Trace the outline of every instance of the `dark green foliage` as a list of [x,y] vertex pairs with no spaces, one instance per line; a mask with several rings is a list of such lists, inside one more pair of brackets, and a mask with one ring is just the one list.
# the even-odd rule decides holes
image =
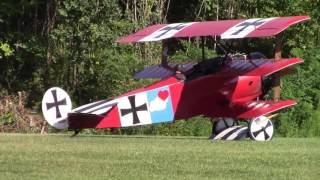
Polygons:
[[[275,120],[278,136],[320,136],[320,24],[320,1],[312,0],[308,1],[296,0],[273,1],[265,0],[224,1],[218,0],[195,0],[189,1],[177,0],[173,1],[165,0],[120,0],[70,0],[66,1],[52,0],[13,1],[9,0],[1,0],[0,5],[0,96],[14,94],[18,91],[25,91],[29,94],[27,103],[28,107],[40,110],[41,98],[46,89],[51,86],[59,86],[65,89],[70,93],[75,106],[90,102],[99,99],[108,98],[150,84],[154,80],[144,80],[134,81],[131,77],[133,73],[141,70],[145,65],[160,63],[161,43],[129,44],[120,44],[115,42],[116,38],[132,33],[142,27],[156,23],[198,21],[243,18],[300,15],[311,15],[311,21],[293,26],[283,33],[283,57],[301,57],[305,59],[305,63],[298,66],[295,74],[285,76],[282,81],[282,99],[294,99],[298,100],[298,105],[281,113]],[[202,117],[196,117],[186,121],[178,121],[172,124],[162,124],[154,126],[137,127],[118,130],[113,129],[101,130],[88,130],[84,132],[99,134],[126,134],[179,135],[210,135],[211,125],[210,121]],[[197,61],[201,58],[201,42],[199,38],[183,40],[174,40],[169,44],[169,61]],[[260,51],[272,59],[274,52],[274,38],[254,39],[237,41],[237,51],[244,52]],[[206,37],[205,42],[206,57],[210,58],[216,55],[213,37]],[[7,117],[2,117],[1,122],[8,122],[12,120],[9,113]]]
[[305,63],[299,66],[298,67],[295,74],[290,75],[283,78],[283,97],[286,99],[296,99],[299,103],[293,109],[288,112],[282,114],[279,123],[279,134],[287,136],[319,136],[320,130],[320,118],[319,114],[320,110],[320,76],[319,72],[320,68],[320,56],[318,53],[320,49],[318,48],[307,49],[303,50],[295,47],[292,51],[292,56],[301,57],[305,59]]
[[14,117],[13,119],[13,113],[11,112],[8,113],[1,116],[0,117],[0,125],[5,125],[15,123],[13,121]]

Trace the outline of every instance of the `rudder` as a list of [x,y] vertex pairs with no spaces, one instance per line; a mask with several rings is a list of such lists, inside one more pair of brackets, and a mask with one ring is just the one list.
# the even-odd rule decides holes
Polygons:
[[64,129],[68,128],[68,113],[71,112],[72,108],[72,103],[70,98],[68,94],[62,89],[58,87],[53,87],[49,89],[48,89],[44,95],[42,101],[42,109],[43,115],[46,121],[52,126],[58,129]]

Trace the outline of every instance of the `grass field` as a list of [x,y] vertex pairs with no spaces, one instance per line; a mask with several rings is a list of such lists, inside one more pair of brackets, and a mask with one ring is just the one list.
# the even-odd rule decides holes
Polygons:
[[190,179],[194,180],[203,179],[320,179],[320,139],[304,139],[276,138],[269,142],[240,141],[236,142],[210,142],[205,138],[183,137],[145,137],[105,136],[79,136],[74,138],[64,135],[47,135],[43,136],[37,135],[0,134],[0,179],[7,179]]

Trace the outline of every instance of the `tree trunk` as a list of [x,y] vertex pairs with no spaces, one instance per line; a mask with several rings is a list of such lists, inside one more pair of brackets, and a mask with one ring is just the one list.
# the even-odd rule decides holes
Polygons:
[[49,36],[54,26],[56,18],[57,2],[54,0],[48,0],[46,4],[46,13],[47,17],[46,24],[46,32],[45,37],[47,41],[47,45],[46,62],[43,79],[44,81],[44,85],[45,89],[49,88],[51,84],[50,73],[50,69],[52,62],[52,57],[53,59],[52,52],[52,47],[53,49]]

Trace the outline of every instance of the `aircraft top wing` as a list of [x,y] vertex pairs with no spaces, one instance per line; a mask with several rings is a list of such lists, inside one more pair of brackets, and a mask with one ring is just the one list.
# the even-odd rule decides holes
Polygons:
[[137,42],[141,42],[158,41],[171,38],[196,37],[203,36],[215,36],[213,35],[221,36],[222,39],[232,39],[254,37],[261,37],[272,36],[276,35],[292,25],[310,19],[310,16],[290,16],[286,17],[258,18],[249,19],[229,20],[214,21],[198,22],[163,24],[158,24],[147,27],[133,34],[118,39],[115,41],[122,43]]

